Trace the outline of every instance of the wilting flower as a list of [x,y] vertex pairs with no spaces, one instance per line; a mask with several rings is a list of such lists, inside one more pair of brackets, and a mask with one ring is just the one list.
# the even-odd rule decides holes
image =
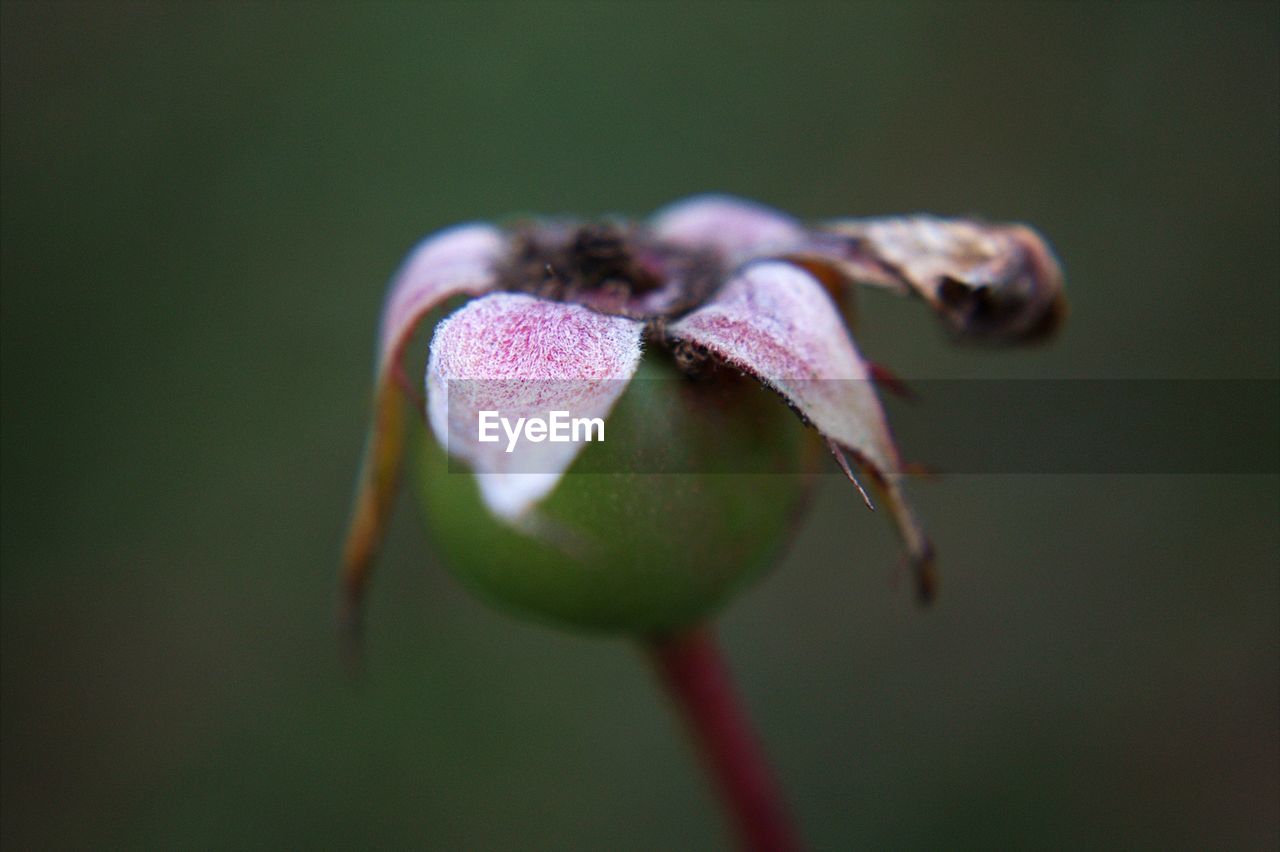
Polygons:
[[[927,217],[836,221],[810,226],[756,204],[722,197],[701,197],[674,204],[644,223],[529,222],[505,230],[488,224],[462,225],[427,238],[397,272],[385,306],[379,340],[374,412],[344,564],[344,610],[352,627],[395,491],[405,439],[404,402],[421,399],[400,360],[415,326],[452,296],[472,298],[435,326],[426,372],[423,414],[435,438],[416,431],[421,486],[437,541],[457,576],[491,599],[557,622],[637,635],[690,726],[746,848],[782,850],[798,846],[761,754],[740,711],[705,619],[713,609],[764,564],[804,491],[794,477],[719,476],[716,464],[753,458],[771,475],[807,466],[816,434],[860,492],[855,466],[884,497],[924,597],[933,594],[932,547],[902,493],[903,469],[872,382],[873,372],[848,333],[839,304],[850,284],[865,283],[919,296],[962,338],[1018,342],[1050,332],[1062,312],[1060,270],[1044,242],[1029,228]],[[591,459],[605,459],[602,475],[564,476]],[[554,440],[559,415],[574,416],[574,431]],[[612,440],[586,449],[593,427],[602,438],[607,420]],[[475,475],[448,477],[446,455]],[[654,474],[660,459],[676,460],[672,475]]]
[[[808,226],[778,211],[729,197],[703,196],[675,203],[643,223],[532,221],[505,229],[489,224],[466,224],[432,235],[415,249],[395,276],[385,305],[378,344],[375,408],[344,565],[344,589],[349,615],[354,615],[391,508],[405,441],[403,404],[418,397],[418,382],[404,372],[401,355],[420,320],[453,296],[472,298],[435,327],[425,379],[425,415],[438,443],[474,472],[479,498],[491,521],[572,556],[573,531],[538,523],[538,506],[558,488],[584,442],[538,443],[513,456],[508,439],[482,441],[476,425],[482,411],[512,418],[561,409],[603,424],[644,360],[661,356],[687,374],[718,366],[751,377],[777,394],[822,438],[851,481],[859,468],[883,496],[925,598],[933,592],[932,548],[901,490],[904,471],[874,388],[872,371],[856,347],[837,304],[855,282],[922,297],[958,337],[1007,342],[1035,338],[1051,330],[1062,311],[1060,270],[1045,243],[1029,227],[923,217],[837,220]],[[625,630],[663,621],[620,619]],[[525,594],[521,604],[538,609],[537,595]],[[608,627],[608,618],[569,618]]]

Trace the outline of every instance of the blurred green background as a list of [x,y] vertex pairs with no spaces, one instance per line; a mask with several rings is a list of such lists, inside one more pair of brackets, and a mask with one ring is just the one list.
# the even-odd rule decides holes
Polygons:
[[[340,667],[331,621],[336,560],[365,421],[374,329],[386,278],[417,237],[454,222],[521,212],[642,213],[694,191],[721,190],[759,199],[806,217],[929,211],[1031,221],[1052,239],[1068,271],[1072,316],[1055,344],[1032,352],[955,350],[919,305],[873,294],[861,299],[861,348],[907,377],[1280,377],[1278,22],[1275,4],[732,4],[24,3],[3,3],[2,365],[3,833],[4,848],[173,848],[706,849],[727,845],[715,803],[643,661],[625,642],[587,639],[516,621],[475,602],[443,572],[407,506],[400,508],[372,597],[368,678],[352,685]],[[807,839],[815,849],[968,847],[1275,848],[1280,841],[1280,497],[1275,476],[954,476],[913,488],[941,553],[942,600],[928,613],[913,607],[888,526],[832,476],[780,568],[727,611],[721,634]]]

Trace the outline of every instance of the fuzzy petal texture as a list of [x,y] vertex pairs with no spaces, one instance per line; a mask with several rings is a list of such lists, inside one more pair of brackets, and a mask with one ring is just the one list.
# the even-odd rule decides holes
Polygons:
[[522,294],[498,293],[471,302],[439,324],[432,341],[426,380],[429,422],[435,435],[451,456],[464,460],[475,473],[482,497],[495,516],[514,522],[552,491],[585,443],[585,431],[575,440],[560,442],[520,439],[513,444],[505,426],[496,427],[497,441],[480,441],[480,412],[494,412],[513,426],[522,418],[550,419],[552,412],[566,412],[568,418],[606,418],[640,363],[642,324],[631,319],[601,314],[576,305],[544,301]]
[[418,323],[426,313],[451,296],[460,294],[479,295],[493,287],[494,267],[506,249],[505,238],[500,230],[490,225],[477,223],[454,227],[426,239],[413,251],[396,274],[384,308],[379,337],[379,370],[385,370],[401,351]]
[[748,265],[728,281],[711,302],[668,327],[669,337],[706,348],[721,360],[750,373],[785,397],[829,442],[843,465],[842,449],[851,452],[859,463],[870,469],[885,492],[896,525],[921,578],[922,597],[932,593],[931,546],[901,493],[899,457],[866,365],[850,337],[837,308],[819,281],[802,269],[787,262],[765,261]]
[[897,470],[898,456],[866,366],[855,347],[837,309],[820,283],[800,268],[785,262],[764,261],[748,265],[727,282],[711,302],[668,327],[670,336],[705,347],[725,361],[752,374],[787,398],[823,435],[858,454],[882,472]]
[[384,307],[378,346],[373,418],[366,444],[350,526],[343,554],[343,618],[353,628],[358,618],[358,609],[374,558],[383,537],[397,487],[403,447],[403,390],[396,384],[399,356],[422,317],[454,295],[478,295],[493,287],[494,268],[506,247],[501,232],[489,225],[473,224],[450,228],[423,241],[409,256],[393,279]]
[[675,203],[657,212],[650,223],[653,234],[661,240],[692,248],[710,248],[716,250],[730,267],[758,258],[794,250],[806,243],[806,230],[797,220],[781,212],[757,203],[724,195],[701,195]]

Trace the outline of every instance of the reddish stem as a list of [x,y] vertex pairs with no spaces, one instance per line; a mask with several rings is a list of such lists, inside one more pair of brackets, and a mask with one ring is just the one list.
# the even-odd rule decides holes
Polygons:
[[721,794],[739,836],[742,848],[762,852],[791,852],[799,847],[774,779],[734,689],[729,672],[711,630],[699,628],[681,634],[653,639],[646,645],[662,681],[677,705]]

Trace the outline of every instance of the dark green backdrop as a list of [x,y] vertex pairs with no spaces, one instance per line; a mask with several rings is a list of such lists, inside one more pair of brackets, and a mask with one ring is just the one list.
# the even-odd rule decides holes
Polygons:
[[[374,327],[386,278],[416,237],[459,220],[522,212],[641,213],[708,188],[752,196],[808,217],[925,210],[1030,220],[1052,238],[1068,270],[1073,314],[1059,342],[1035,352],[955,351],[916,305],[870,295],[862,300],[861,347],[908,377],[1279,377],[1277,8],[1273,4],[541,4],[99,3],[3,4],[3,499],[3,837],[5,848],[178,848],[705,849],[726,843],[712,799],[642,661],[629,647],[515,622],[471,600],[442,571],[407,508],[398,514],[372,600],[369,679],[355,688],[342,677],[331,629],[332,579],[366,413]],[[887,526],[830,477],[788,558],[724,617],[723,638],[807,837],[815,847],[1274,847],[1280,841],[1279,502],[1276,476],[955,476],[914,488],[940,551],[944,593],[935,611],[919,613],[894,575],[896,548]]]

